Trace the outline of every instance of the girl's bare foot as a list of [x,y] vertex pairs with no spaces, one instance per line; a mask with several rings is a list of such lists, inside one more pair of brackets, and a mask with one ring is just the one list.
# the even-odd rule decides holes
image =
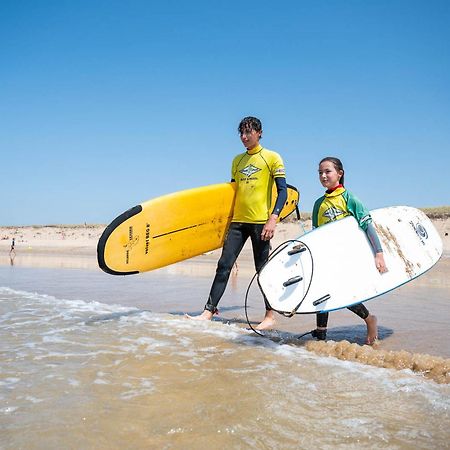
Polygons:
[[376,341],[378,338],[377,320],[376,316],[372,315],[370,315],[365,319],[367,327],[367,332],[366,345],[373,345]]
[[207,310],[204,310],[202,314],[195,316],[191,316],[187,314],[185,314],[185,318],[193,320],[199,320],[197,321],[204,320],[211,320],[213,316],[213,313]]

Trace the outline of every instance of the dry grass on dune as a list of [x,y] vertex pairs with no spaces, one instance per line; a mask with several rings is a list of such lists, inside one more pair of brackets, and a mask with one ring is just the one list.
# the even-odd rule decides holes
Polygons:
[[[417,208],[422,211],[431,219],[445,219],[450,218],[450,206],[439,206],[435,207],[429,207]],[[300,212],[300,216],[302,220],[307,220],[311,219],[311,212]],[[293,220],[297,219],[294,214],[288,219]]]
[[445,219],[450,218],[450,206],[441,206],[437,207],[434,207],[420,208],[429,218],[434,219]]

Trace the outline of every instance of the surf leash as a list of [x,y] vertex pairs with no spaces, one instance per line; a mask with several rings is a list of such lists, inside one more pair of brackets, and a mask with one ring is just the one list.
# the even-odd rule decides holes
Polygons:
[[251,324],[248,315],[248,309],[247,305],[248,297],[249,292],[255,278],[258,274],[258,272],[256,272],[253,276],[249,284],[246,292],[244,306],[245,314],[248,326],[249,326],[252,331],[260,336],[265,337],[265,335],[256,330]]
[[313,333],[314,330],[310,330],[312,331],[309,331],[298,336],[296,337],[299,339],[303,338],[303,337]]
[[[309,291],[312,281],[314,269],[314,262],[312,253],[309,247],[305,243],[301,241],[296,239],[292,239],[283,242],[272,252],[267,261],[260,270],[255,273],[252,278],[248,286],[245,297],[244,306],[245,314],[247,323],[252,331],[261,336],[265,338],[265,335],[261,333],[252,326],[249,319],[248,314],[248,298],[250,289],[255,279],[270,260],[274,258],[277,254],[284,250],[288,244],[296,242],[299,244],[293,248],[294,253],[293,254],[300,253],[302,248],[307,250],[309,252],[311,260],[311,275],[309,283],[306,291],[301,300],[295,307],[291,312],[281,312],[277,310],[273,310],[286,317],[290,318],[294,316],[299,308],[306,297]],[[309,332],[299,337],[312,333]],[[261,289],[261,291],[266,302],[264,294]]]
[[[251,325],[248,315],[248,297],[250,289],[255,279],[264,266],[277,254],[290,242],[296,242],[296,240],[290,240],[282,243],[269,255],[268,259],[261,269],[254,274],[247,288],[246,295],[245,294],[244,308],[245,314],[248,326],[252,331],[260,336],[265,337],[265,335],[261,333],[257,330]],[[281,248],[284,244],[284,247],[280,249]]]

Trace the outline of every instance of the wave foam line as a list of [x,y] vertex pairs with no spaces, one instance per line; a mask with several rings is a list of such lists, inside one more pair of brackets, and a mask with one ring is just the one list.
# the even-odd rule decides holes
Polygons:
[[365,345],[362,346],[355,343],[351,343],[345,340],[337,342],[331,340],[329,341],[308,341],[305,346],[307,350],[312,351],[318,354],[337,358],[343,360],[352,361],[383,368],[394,368],[398,370],[408,369],[414,372],[418,372],[440,384],[450,384],[450,359],[424,354],[416,353],[412,353],[405,351],[387,351],[375,348]]

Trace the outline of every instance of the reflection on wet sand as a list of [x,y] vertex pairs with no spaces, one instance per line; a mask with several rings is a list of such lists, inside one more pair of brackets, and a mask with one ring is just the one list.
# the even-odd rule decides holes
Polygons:
[[[15,265],[19,267],[65,269],[63,268],[77,269],[100,270],[95,255],[86,254],[82,254],[42,253],[22,252],[17,255],[0,255],[0,265]],[[196,257],[189,260],[174,264],[154,271],[156,273],[190,277],[211,277],[215,271],[215,267],[218,256],[217,252]],[[233,280],[237,275],[251,277],[254,270],[251,264],[247,264],[244,257],[245,263],[239,267],[239,271],[233,270],[232,274]]]
[[96,259],[89,255],[70,255],[54,253],[35,253],[37,254],[21,252],[12,256],[8,255],[7,257],[3,255],[0,258],[0,265],[7,265],[8,259],[10,265],[15,265],[19,267],[50,268],[69,268],[92,269],[97,269],[98,267]]

